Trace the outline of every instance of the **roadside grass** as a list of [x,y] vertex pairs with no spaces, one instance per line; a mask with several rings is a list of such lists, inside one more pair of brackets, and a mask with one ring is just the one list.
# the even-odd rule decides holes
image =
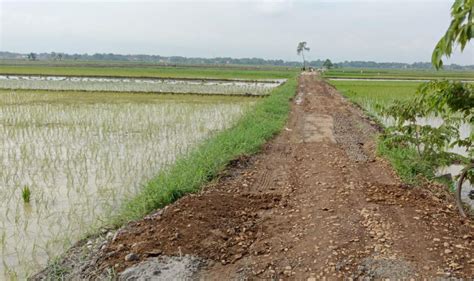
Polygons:
[[398,69],[378,69],[356,68],[343,68],[341,69],[332,69],[324,73],[324,78],[354,78],[377,79],[396,79],[419,80],[444,79],[457,80],[474,80],[474,71],[454,70],[425,70],[421,69],[417,70],[413,69],[408,70]]
[[431,180],[435,179],[435,171],[431,163],[420,158],[415,149],[407,147],[402,148],[398,147],[392,147],[382,138],[384,137],[379,135],[377,145],[377,153],[387,159],[388,159],[391,164],[404,183],[417,184],[422,182],[420,175],[421,175],[427,179]]
[[[414,98],[417,89],[421,82],[369,81],[330,81],[342,94],[352,102],[360,106],[365,112],[369,116],[383,126],[387,121],[381,119],[377,106],[386,106],[397,100],[408,100]],[[392,146],[384,139],[383,134],[378,136],[377,145],[377,153],[387,159],[403,181],[409,184],[417,184],[422,182],[420,175],[425,178],[430,180],[435,179],[435,170],[432,164],[425,160],[421,159],[415,149],[410,147],[396,147]]]
[[249,112],[231,128],[220,133],[206,141],[189,154],[179,159],[170,168],[163,170],[143,187],[139,194],[124,204],[122,209],[111,221],[114,226],[119,226],[131,220],[139,219],[154,210],[171,203],[186,194],[199,191],[202,186],[216,177],[230,161],[241,155],[246,155],[255,153],[261,149],[262,145],[278,133],[284,125],[287,119],[290,107],[289,100],[294,94],[296,89],[296,78],[294,76],[283,85],[275,89],[270,96],[258,102],[253,110]]
[[48,267],[50,271],[49,272],[49,280],[65,280],[65,276],[69,273],[70,269],[66,267],[63,266],[59,257],[54,257],[49,263]]
[[[224,65],[187,65],[167,66],[151,63],[88,61],[39,61],[35,62],[15,60],[0,60],[0,74],[47,75],[86,76],[108,76],[133,77],[189,78],[254,79],[269,79],[288,78],[299,73],[300,69],[296,67],[268,66]],[[441,79],[464,80],[474,80],[474,71],[456,70],[442,70],[438,71],[425,69],[385,69],[363,68],[344,68],[340,69],[332,69],[322,74],[326,78],[354,78],[377,79],[396,79],[419,80]]]
[[36,65],[32,64],[18,65],[4,65],[0,64],[0,74],[37,75],[92,76],[134,77],[165,78],[190,78],[241,79],[282,79],[292,77],[298,73],[300,69],[294,68],[254,68],[250,67],[246,68],[230,67],[201,67],[179,66],[175,67],[167,66],[131,66],[117,67],[112,64],[108,64],[101,66],[88,65],[82,66],[77,66],[71,65],[67,66],[59,65]]

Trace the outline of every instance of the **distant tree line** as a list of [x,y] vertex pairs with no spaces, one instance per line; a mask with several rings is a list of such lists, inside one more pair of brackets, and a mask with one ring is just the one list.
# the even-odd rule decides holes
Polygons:
[[[178,65],[182,64],[191,65],[244,65],[269,66],[302,67],[304,62],[292,61],[286,61],[279,59],[245,58],[218,57],[214,58],[185,57],[181,56],[172,56],[168,57],[156,55],[127,55],[108,53],[84,54],[70,54],[57,52],[45,53],[33,53],[25,54],[9,52],[0,52],[0,59],[18,59],[35,61],[40,60],[71,61],[92,61],[139,62],[154,63],[166,65]],[[310,67],[319,68],[323,67],[330,68],[373,68],[396,69],[433,69],[431,62],[417,62],[410,64],[406,63],[388,62],[360,61],[346,61],[335,63],[328,59],[319,60],[306,61],[306,65]],[[443,69],[458,70],[474,70],[474,65],[463,66],[455,64],[445,65]]]

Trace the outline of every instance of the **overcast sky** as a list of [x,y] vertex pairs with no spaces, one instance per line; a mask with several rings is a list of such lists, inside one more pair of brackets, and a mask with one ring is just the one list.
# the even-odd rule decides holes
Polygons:
[[[444,33],[450,21],[449,10],[453,1],[445,0],[422,1],[418,0],[404,1],[387,0],[371,1],[316,1],[279,0],[229,1],[91,1],[74,1],[64,0],[48,1],[0,0],[0,51],[24,52],[108,53],[174,55],[200,57],[230,56],[235,57],[257,57],[290,60],[297,60],[296,46],[299,41],[307,41],[311,49],[308,55],[309,60],[330,58],[334,61],[353,60],[393,61],[400,62],[430,61],[431,52],[437,41]],[[461,64],[474,64],[474,46],[472,42],[462,54],[455,55],[449,62]]]

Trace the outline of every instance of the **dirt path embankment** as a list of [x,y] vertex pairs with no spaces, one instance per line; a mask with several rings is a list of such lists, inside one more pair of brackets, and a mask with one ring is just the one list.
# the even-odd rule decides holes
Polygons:
[[[359,110],[343,99],[339,93],[316,75],[309,74],[300,76],[300,82],[287,126],[279,136],[265,146],[261,154],[235,161],[220,178],[199,194],[184,197],[164,210],[124,227],[102,250],[96,264],[100,268],[113,267],[119,272],[140,262],[165,256],[190,255],[201,259],[200,267],[194,265],[187,267],[194,274],[185,276],[210,280],[249,279],[280,279],[315,280],[324,277],[369,277],[380,278],[474,276],[474,225],[472,221],[461,219],[444,192],[434,193],[425,188],[408,187],[401,183],[388,164],[375,156],[374,139],[376,129]],[[164,271],[158,267],[152,274],[158,279]]]

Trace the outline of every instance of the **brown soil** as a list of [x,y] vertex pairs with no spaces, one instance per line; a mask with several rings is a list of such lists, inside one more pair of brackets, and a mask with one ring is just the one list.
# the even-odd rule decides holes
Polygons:
[[[168,207],[140,221],[134,222],[120,230],[104,248],[97,264],[99,268],[113,267],[119,272],[150,257],[163,255],[178,256],[187,254],[200,257],[208,261],[196,278],[215,280],[238,279],[302,279],[314,280],[321,277],[372,277],[376,278],[433,277],[474,277],[474,223],[458,216],[450,195],[437,186],[409,187],[402,184],[387,163],[374,155],[374,137],[378,130],[360,111],[348,102],[333,88],[313,74],[302,74],[287,126],[280,135],[266,145],[260,154],[235,160],[218,180],[208,186],[201,193],[184,197]],[[135,254],[133,261],[126,261],[126,255]]]

